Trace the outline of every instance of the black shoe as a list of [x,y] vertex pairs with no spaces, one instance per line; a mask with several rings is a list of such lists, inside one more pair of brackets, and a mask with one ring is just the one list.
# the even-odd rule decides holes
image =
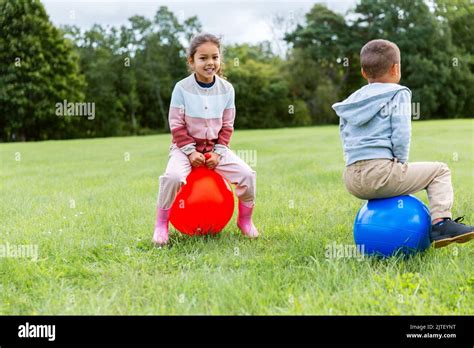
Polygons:
[[461,222],[464,218],[463,216],[454,220],[454,221],[449,218],[446,218],[442,221],[432,226],[430,234],[430,238],[433,243],[434,241],[434,247],[437,248],[443,247],[455,242],[458,243],[465,243],[474,238],[474,227],[462,224]]

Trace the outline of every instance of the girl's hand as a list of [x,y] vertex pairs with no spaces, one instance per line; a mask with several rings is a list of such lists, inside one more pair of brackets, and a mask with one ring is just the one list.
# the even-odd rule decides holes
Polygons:
[[221,156],[213,152],[209,152],[211,153],[206,153],[206,158],[205,162],[206,166],[210,169],[214,169],[217,165],[219,163],[220,159]]
[[199,152],[196,151],[187,156],[190,162],[193,167],[198,167],[204,164],[205,162],[205,158],[203,154]]

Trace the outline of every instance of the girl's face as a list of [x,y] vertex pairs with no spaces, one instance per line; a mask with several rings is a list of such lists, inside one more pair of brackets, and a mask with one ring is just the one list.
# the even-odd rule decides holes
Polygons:
[[214,43],[210,42],[206,42],[197,47],[197,49],[193,57],[189,57],[189,63],[196,74],[197,80],[204,83],[211,83],[213,80],[216,73],[220,67],[220,54],[219,49]]

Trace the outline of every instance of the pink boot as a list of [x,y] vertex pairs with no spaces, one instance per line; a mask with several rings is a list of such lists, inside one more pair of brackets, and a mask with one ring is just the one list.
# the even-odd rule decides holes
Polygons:
[[155,226],[154,233],[152,241],[156,246],[162,246],[168,242],[168,231],[169,215],[170,209],[165,209],[157,208],[157,216]]
[[249,207],[245,205],[239,201],[239,207],[238,205],[239,212],[238,216],[237,225],[243,234],[251,238],[255,238],[258,237],[258,232],[252,221],[253,207]]

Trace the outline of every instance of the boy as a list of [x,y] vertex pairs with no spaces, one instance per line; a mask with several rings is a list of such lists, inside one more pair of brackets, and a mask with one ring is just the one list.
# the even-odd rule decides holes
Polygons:
[[474,238],[474,228],[460,223],[463,217],[452,220],[451,210],[454,198],[450,171],[446,163],[434,162],[426,162],[408,163],[411,128],[411,91],[406,87],[398,84],[401,78],[400,59],[400,51],[396,44],[386,40],[374,40],[367,43],[362,49],[360,55],[362,76],[369,82],[342,102],[335,103],[332,107],[340,118],[340,133],[343,145],[346,167],[343,175],[346,188],[353,195],[362,199],[384,198],[410,194],[426,189],[428,194],[432,223],[430,238],[436,248],[443,247],[453,242],[464,243]]

